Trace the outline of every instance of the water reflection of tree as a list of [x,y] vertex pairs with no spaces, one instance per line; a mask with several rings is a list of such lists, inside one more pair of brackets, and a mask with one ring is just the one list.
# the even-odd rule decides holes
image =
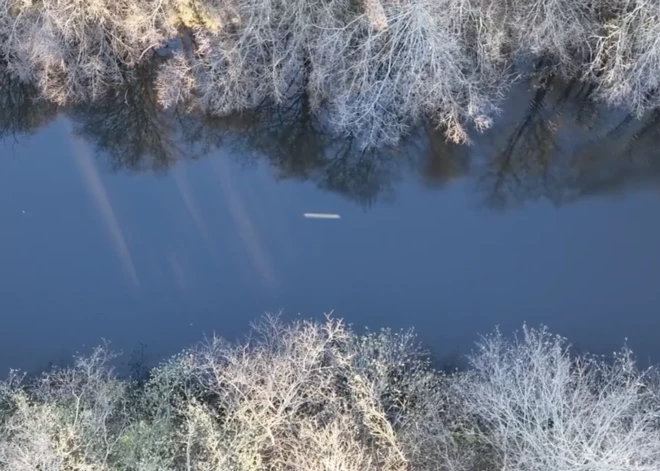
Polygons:
[[404,168],[414,163],[414,154],[404,146],[396,149],[390,148],[368,149],[360,147],[355,139],[349,137],[345,138],[325,131],[324,125],[311,112],[305,95],[303,94],[286,106],[269,113],[255,128],[245,135],[250,147],[265,158],[276,171],[279,178],[311,180],[320,188],[341,194],[363,205],[370,205],[376,200],[392,196],[394,183],[400,178]]
[[431,187],[442,188],[450,181],[469,174],[471,166],[468,146],[448,142],[442,132],[432,127],[429,123],[425,123],[412,138],[408,145],[412,147],[411,142],[418,143],[411,152],[419,155],[422,164],[418,169],[424,183]]
[[324,132],[324,127],[310,111],[307,99],[303,94],[286,103],[227,118],[202,117],[193,122],[189,121],[182,131],[189,145],[201,146],[207,153],[216,148],[228,150],[241,161],[265,161],[273,168],[278,179],[293,179],[313,182],[322,189],[339,193],[365,206],[377,200],[392,194],[394,182],[399,179],[404,168],[412,162],[412,154],[403,149],[366,149],[359,147],[354,139],[338,137],[332,133]]
[[17,139],[20,134],[30,134],[51,121],[56,115],[58,107],[40,99],[36,88],[31,85],[25,84],[16,79],[8,72],[4,66],[0,65],[0,139],[12,136]]
[[68,109],[66,113],[73,123],[74,132],[94,144],[101,155],[105,156],[111,167],[117,170],[142,171],[162,171],[188,156],[180,148],[175,137],[178,126],[176,113],[165,112],[158,104],[155,92],[152,85],[155,75],[155,68],[142,66],[127,72],[126,86],[116,90],[94,103],[76,106]]
[[556,193],[555,177],[553,173],[555,154],[557,150],[556,133],[558,128],[557,117],[562,117],[564,113],[555,113],[570,94],[563,93],[555,99],[556,103],[548,104],[548,93],[552,91],[553,76],[545,76],[541,82],[531,84],[531,95],[519,120],[513,120],[510,129],[497,128],[494,141],[488,143],[489,152],[494,153],[488,157],[485,170],[480,179],[487,191],[486,202],[495,207],[506,207],[517,200],[542,196],[547,196],[556,201],[562,197]]
[[223,159],[229,153],[242,162],[266,161],[274,170],[278,178],[314,181],[321,188],[340,193],[365,205],[390,192],[405,163],[400,151],[386,150],[365,150],[358,147],[353,140],[330,137],[314,119],[304,95],[294,98],[285,105],[260,109],[223,118],[207,116],[188,109],[166,112],[158,105],[153,87],[154,69],[145,67],[132,71],[127,86],[92,104],[76,106],[67,110],[67,115],[73,122],[74,132],[93,143],[114,169],[136,171],[165,170],[179,160],[194,158],[220,151]]
[[573,161],[574,178],[573,185],[580,189],[580,196],[618,192],[631,185],[641,185],[660,186],[660,122],[660,111],[655,110],[638,119],[631,115],[626,115],[594,140],[584,151],[578,153]]
[[502,208],[543,197],[556,204],[567,203],[591,194],[607,192],[625,185],[636,184],[659,177],[656,147],[660,137],[659,118],[653,114],[639,119],[620,111],[605,108],[591,99],[592,86],[577,81],[563,82],[551,76],[529,83],[527,106],[523,109],[514,103],[507,111],[514,117],[504,115],[500,123],[482,139],[477,147],[485,156],[479,182],[488,206]]
[[[95,103],[65,110],[76,133],[92,142],[112,169],[136,171],[164,171],[180,160],[216,154],[216,158],[231,157],[243,163],[266,162],[278,178],[311,181],[320,188],[341,194],[365,206],[391,196],[398,181],[407,173],[417,173],[428,187],[439,187],[466,174],[476,174],[487,204],[500,209],[541,197],[561,205],[585,196],[618,191],[630,185],[646,184],[655,185],[660,181],[660,157],[657,145],[660,141],[660,112],[650,113],[640,119],[620,111],[606,109],[590,99],[592,86],[575,81],[565,83],[549,74],[520,86],[493,129],[485,134],[473,134],[473,146],[449,145],[441,134],[428,126],[421,126],[397,149],[362,149],[355,141],[325,132],[322,118],[311,112],[305,95],[293,96],[289,102],[223,118],[206,116],[189,109],[165,111],[158,105],[153,87],[154,68],[144,67],[127,72],[128,85]],[[54,117],[58,109],[39,100],[35,90],[0,72],[0,136],[30,132]]]

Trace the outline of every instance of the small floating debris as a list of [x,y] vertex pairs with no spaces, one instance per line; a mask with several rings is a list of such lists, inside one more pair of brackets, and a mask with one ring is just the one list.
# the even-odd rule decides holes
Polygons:
[[302,215],[306,218],[317,219],[340,219],[340,215],[339,214],[329,213],[305,213]]

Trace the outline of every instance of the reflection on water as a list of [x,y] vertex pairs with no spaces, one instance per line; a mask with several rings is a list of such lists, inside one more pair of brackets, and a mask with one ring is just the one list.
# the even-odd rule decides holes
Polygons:
[[[627,334],[642,354],[660,358],[656,342],[660,304],[660,253],[656,250],[660,229],[655,217],[659,171],[660,112],[637,118],[592,102],[589,86],[548,77],[516,86],[492,130],[471,134],[471,146],[453,146],[431,127],[421,127],[398,149],[362,149],[353,141],[330,135],[310,115],[304,95],[285,108],[260,110],[224,119],[196,115],[185,110],[162,111],[151,88],[153,69],[138,70],[135,82],[93,105],[57,109],[38,100],[33,90],[0,75],[0,133],[6,145],[0,156],[0,212],[5,221],[0,236],[0,369],[35,364],[59,356],[59,350],[108,338],[127,350],[144,342],[158,354],[172,353],[213,330],[229,335],[240,334],[249,320],[266,310],[313,315],[332,309],[360,325],[418,326],[425,342],[447,355],[498,323],[506,329],[543,321],[588,349],[617,347]],[[303,219],[306,212],[340,214],[340,220]],[[589,197],[632,191],[627,199]]]
[[[441,187],[448,181],[469,174],[477,176],[484,203],[496,209],[543,197],[559,205],[590,195],[614,192],[639,185],[655,185],[660,167],[656,158],[660,133],[660,112],[652,112],[638,119],[629,114],[606,108],[591,100],[591,86],[575,81],[566,83],[548,76],[517,86],[512,93],[493,129],[483,134],[472,132],[470,147],[447,144],[442,135],[429,127],[418,129],[400,148],[361,149],[354,141],[331,136],[313,119],[303,96],[281,108],[256,111],[226,118],[201,116],[179,110],[165,112],[158,106],[152,85],[154,70],[146,67],[137,71],[134,83],[93,104],[58,110],[71,119],[76,134],[94,146],[113,170],[163,172],[182,160],[198,159],[221,149],[230,149],[246,163],[263,159],[275,169],[278,178],[313,181],[319,188],[339,193],[363,205],[394,197],[396,184],[406,172],[415,172],[431,187]],[[11,80],[6,73],[0,76],[1,105],[0,136],[19,136],[33,131],[53,118],[57,112],[55,108],[36,99],[34,89]],[[202,232],[203,225],[187,200],[191,214]],[[186,190],[182,187],[182,198],[187,199]]]
[[21,83],[14,78],[0,65],[0,138],[9,138],[31,133],[43,126],[55,117],[57,110],[55,105],[38,100],[36,89],[32,86]]
[[213,163],[214,170],[218,177],[219,183],[233,221],[253,267],[266,287],[273,290],[277,287],[277,277],[269,256],[264,247],[259,230],[258,231],[245,204],[240,194],[235,187],[226,164],[225,160],[215,160]]
[[530,98],[525,101],[518,97],[512,98],[528,105],[512,120],[505,118],[496,131],[485,135],[481,144],[497,152],[487,152],[486,168],[480,176],[487,202],[496,208],[535,198],[544,197],[557,204],[567,203],[586,196],[613,192],[628,187],[644,184],[654,185],[658,176],[658,142],[660,131],[657,112],[650,113],[640,119],[619,111],[605,108],[590,100],[590,86],[574,81],[560,84],[551,79],[545,84],[531,84]]
[[72,155],[87,190],[96,207],[98,212],[101,216],[107,229],[114,248],[131,283],[138,287],[139,283],[137,273],[122,230],[119,223],[113,207],[108,196],[105,186],[100,177],[92,156],[85,143],[81,142],[80,138],[71,135]]

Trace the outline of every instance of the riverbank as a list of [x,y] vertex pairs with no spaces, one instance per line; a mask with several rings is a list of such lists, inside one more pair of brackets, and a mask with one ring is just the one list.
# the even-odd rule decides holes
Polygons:
[[648,0],[601,0],[594,2],[566,0],[497,2],[466,0],[347,1],[333,0],[313,4],[303,1],[126,0],[81,2],[77,0],[28,2],[5,0],[0,1],[0,57],[12,75],[37,87],[43,99],[60,104],[94,101],[114,92],[132,77],[136,66],[148,61],[159,62],[159,71],[154,80],[160,107],[181,106],[219,117],[272,104],[300,107],[339,134],[355,137],[364,146],[395,144],[423,119],[443,130],[448,141],[466,142],[469,128],[489,128],[508,89],[522,74],[517,64],[535,64],[536,72],[584,81],[594,87],[594,96],[610,104],[624,106],[637,115],[659,106],[660,49],[654,41],[660,31],[660,6]]
[[525,326],[518,339],[508,340],[496,332],[480,340],[470,358],[470,367],[464,371],[441,373],[432,368],[429,356],[420,348],[413,333],[384,331],[359,336],[339,320],[329,318],[323,323],[301,321],[285,324],[274,318],[266,318],[255,326],[248,341],[237,344],[214,338],[159,365],[145,377],[130,381],[117,378],[112,368],[113,354],[105,347],[96,348],[90,356],[76,358],[72,367],[49,371],[28,380],[15,372],[0,385],[0,464],[3,469],[25,471],[37,469],[114,471],[123,470],[297,470],[301,469],[366,470],[477,470],[496,469],[562,471],[625,469],[632,471],[655,470],[660,466],[660,388],[655,369],[639,371],[630,351],[623,349],[611,358],[573,355],[565,339]]

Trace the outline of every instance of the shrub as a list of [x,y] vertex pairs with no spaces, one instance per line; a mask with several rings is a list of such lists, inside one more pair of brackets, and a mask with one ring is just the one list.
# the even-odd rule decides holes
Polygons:
[[198,467],[184,468],[182,464],[181,433],[183,411],[194,397],[191,387],[191,377],[192,365],[190,356],[185,352],[167,361],[150,371],[148,381],[144,384],[134,384],[129,390],[129,414],[131,419],[118,437],[113,470],[120,471],[176,471],[182,469],[199,469]]
[[354,353],[350,347],[352,334],[338,321],[330,320],[324,324],[299,321],[285,326],[270,318],[256,326],[255,335],[247,345],[233,345],[216,338],[191,353],[193,386],[196,390],[204,392],[204,401],[194,395],[180,404],[182,426],[177,438],[186,464],[195,463],[197,469],[324,469],[368,470],[372,469],[405,470],[405,458],[393,429],[384,412],[372,382],[353,366]]
[[105,348],[96,348],[89,357],[77,357],[72,367],[47,372],[26,384],[15,375],[0,387],[0,400],[6,416],[0,419],[0,468],[15,471],[62,471],[67,470],[94,471],[107,469],[115,449],[116,438],[124,426],[124,402],[125,386],[113,376],[109,363],[112,357]]
[[615,13],[604,23],[603,30],[599,35],[591,71],[593,78],[597,83],[600,96],[608,103],[626,106],[639,116],[649,109],[660,107],[660,97],[658,93],[660,86],[660,49],[657,44],[657,38],[660,33],[660,4],[654,1],[644,0],[617,0],[613,2]]
[[[424,120],[443,130],[449,141],[467,142],[469,128],[488,128],[508,87],[522,71],[528,70],[530,61],[538,65],[542,72],[589,80],[597,86],[598,95],[610,104],[627,106],[638,115],[660,105],[660,53],[655,41],[660,31],[660,5],[655,0],[323,0],[316,2],[289,0],[0,0],[0,63],[23,82],[35,85],[43,97],[58,104],[95,100],[109,92],[117,92],[134,78],[136,65],[148,62],[160,70],[155,82],[160,104],[166,107],[182,103],[211,115],[224,116],[269,105],[284,106],[303,100],[316,120],[336,133],[357,138],[362,148],[396,143]],[[151,61],[153,51],[167,44],[179,44],[164,64]]]
[[[465,8],[454,0],[437,1],[417,0],[393,1],[369,0],[357,6],[345,0],[328,0],[322,6],[300,0],[245,1],[209,4],[206,15],[218,28],[195,27],[192,32],[194,51],[178,51],[171,62],[163,66],[157,84],[162,104],[167,107],[190,98],[205,112],[220,115],[257,107],[265,103],[281,103],[306,93],[313,111],[335,131],[357,136],[364,146],[396,142],[422,119],[429,119],[446,130],[448,138],[458,142],[467,140],[466,125],[475,125],[481,129],[486,128],[506,85],[505,62],[496,53],[497,46],[491,43],[501,40],[501,36],[489,37],[471,26],[474,19],[484,20],[487,12]],[[475,48],[468,40],[476,38],[483,41],[484,47]]]
[[158,46],[166,39],[164,26],[159,21],[164,17],[163,2],[158,1],[110,0],[44,0],[38,1],[0,0],[0,8],[3,42],[0,51],[10,70],[23,81],[36,83],[46,98],[60,104],[76,101],[93,100],[124,81],[131,68],[145,57],[150,50]]
[[553,64],[553,69],[571,78],[583,76],[592,58],[593,39],[599,32],[601,27],[599,13],[609,14],[609,0],[597,2],[581,0],[515,0],[508,19],[511,25],[513,46],[523,58],[530,57],[544,59],[546,64]]
[[657,387],[649,381],[649,372],[641,372],[636,368],[630,351],[625,349],[616,354],[612,362],[593,357],[572,357],[563,338],[551,335],[544,329],[537,330],[525,327],[522,338],[509,343],[498,333],[483,338],[471,360],[472,370],[459,377],[452,387],[452,393],[460,398],[471,428],[480,440],[492,447],[498,458],[500,469],[527,471],[603,471],[608,470],[647,471],[660,469],[660,409],[657,399]]
[[[409,0],[405,1],[380,1],[380,19],[376,23],[370,10],[366,10],[344,28],[330,35],[323,45],[333,51],[327,54],[315,53],[315,57],[333,56],[334,61],[323,74],[331,122],[341,131],[353,130],[364,143],[371,145],[381,142],[395,144],[423,119],[428,119],[444,130],[448,139],[457,142],[467,142],[467,126],[473,125],[480,129],[489,128],[491,116],[496,112],[501,90],[505,87],[503,71],[490,66],[488,75],[482,74],[483,58],[471,53],[474,46],[464,41],[463,32],[464,23],[470,20],[450,1]],[[458,16],[452,17],[448,12],[455,11]]]
[[660,465],[660,407],[655,370],[638,371],[629,351],[624,349],[611,361],[590,356],[572,357],[563,338],[552,336],[544,329],[524,329],[524,338],[507,341],[497,332],[482,339],[467,371],[444,375],[433,370],[430,359],[410,332],[394,333],[388,330],[358,336],[340,321],[328,318],[324,323],[297,321],[287,324],[269,316],[255,326],[248,341],[234,344],[215,337],[153,368],[146,382],[119,381],[113,374],[107,348],[96,348],[89,357],[77,357],[71,367],[53,370],[28,380],[14,372],[0,387],[0,468],[14,471],[273,471],[277,470],[394,471],[491,471],[498,468],[514,471],[652,471]]

